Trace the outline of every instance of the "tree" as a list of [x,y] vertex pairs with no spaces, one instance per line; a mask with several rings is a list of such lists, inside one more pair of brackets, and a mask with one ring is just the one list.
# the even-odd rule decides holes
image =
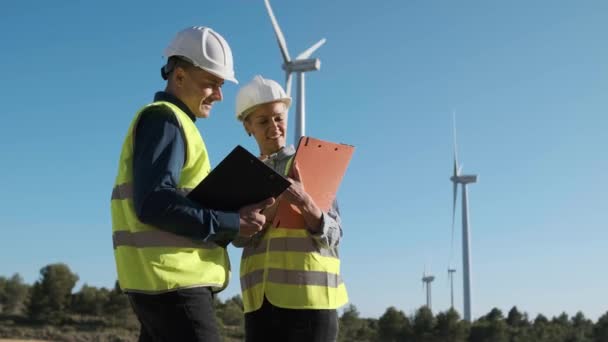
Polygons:
[[426,306],[421,306],[416,312],[413,319],[413,330],[415,338],[414,341],[431,341],[433,340],[435,324],[435,319],[431,310]]
[[5,311],[5,304],[7,296],[6,295],[6,286],[7,280],[4,276],[0,276],[0,313],[6,312]]
[[30,302],[28,308],[28,312],[31,318],[37,320],[48,320],[57,323],[63,319],[66,311],[70,304],[72,290],[79,278],[76,274],[72,273],[68,266],[62,263],[46,265],[40,271],[40,279],[34,283]]
[[235,304],[237,306],[243,310],[244,307],[243,302],[241,296],[238,294],[227,300],[227,302],[231,302]]
[[593,330],[594,326],[592,321],[586,318],[583,313],[579,311],[571,318],[571,324],[572,328],[570,337],[568,342],[588,342],[592,341],[593,334]]
[[475,322],[471,328],[471,332],[469,337],[469,341],[474,342],[506,342],[509,340],[508,337],[507,324],[503,321],[494,321],[480,320]]
[[474,342],[504,342],[508,341],[508,328],[501,310],[497,308],[493,308],[489,313],[481,318],[476,322],[475,322],[471,328],[469,341]]
[[224,326],[244,326],[243,305],[242,300],[239,294],[227,300],[224,304],[217,306],[216,310],[216,314],[222,322]]
[[358,311],[354,305],[351,304],[345,308],[341,317],[340,318],[340,325],[338,341],[343,342],[357,341],[362,342],[373,341],[376,336],[376,331],[374,328],[375,320],[367,319],[360,319]]
[[453,342],[462,342],[466,341],[467,333],[465,324],[461,321],[458,312],[452,308],[447,311],[439,313],[436,317],[436,335],[440,341]]
[[228,299],[223,303],[217,296],[213,296],[213,304],[215,313],[215,317],[218,328],[223,336],[230,339],[243,340],[245,336],[244,325],[243,303],[240,295],[236,295],[229,299]]
[[23,282],[22,278],[17,272],[9,279],[0,276],[0,312],[11,314],[19,314],[25,309],[29,293],[29,286]]
[[547,342],[562,341],[566,338],[564,330],[558,325],[554,323],[550,323],[547,318],[543,314],[539,314],[534,321],[533,328],[532,336],[534,341],[541,342]]
[[608,312],[607,312],[599,318],[593,329],[593,334],[594,340],[592,341],[599,342],[603,342],[608,341]]
[[104,315],[110,318],[113,324],[120,325],[131,325],[136,324],[136,320],[131,308],[128,297],[122,291],[119,285],[118,281],[116,281],[113,289],[108,294],[108,298],[103,308]]
[[480,319],[472,325],[470,333],[469,342],[508,342],[508,337],[507,326],[505,322],[501,320],[495,321],[489,321],[485,319]]
[[571,318],[571,322],[573,326],[578,328],[587,327],[591,327],[593,326],[593,322],[585,317],[583,313],[579,311]]
[[564,312],[558,316],[553,318],[552,321],[553,324],[556,324],[565,327],[569,327],[570,325],[570,320],[567,314],[567,313]]
[[563,312],[558,316],[552,318],[550,326],[550,333],[553,339],[560,341],[565,341],[570,338],[572,334],[571,323],[567,313]]
[[392,342],[403,341],[411,331],[410,322],[403,312],[391,306],[385,312],[378,320],[378,335],[381,341]]
[[504,317],[502,311],[497,308],[493,308],[484,318],[486,320],[492,322],[496,322],[504,319]]
[[72,311],[76,313],[88,315],[103,315],[104,307],[108,301],[109,297],[109,291],[105,288],[97,289],[96,287],[88,286],[85,282],[80,291],[73,295],[71,306]]
[[510,342],[523,342],[532,341],[530,334],[530,322],[528,321],[528,317],[526,313],[520,313],[516,306],[513,306],[509,311],[507,315],[506,321],[510,337]]
[[528,323],[526,315],[523,314],[519,312],[516,306],[514,306],[509,310],[506,321],[509,326],[514,327],[519,327],[527,325]]

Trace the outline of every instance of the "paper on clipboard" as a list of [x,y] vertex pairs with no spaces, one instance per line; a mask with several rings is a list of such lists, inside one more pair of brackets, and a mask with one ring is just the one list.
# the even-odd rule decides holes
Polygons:
[[[345,173],[354,151],[354,146],[326,141],[306,136],[300,139],[293,163],[297,163],[304,189],[313,199],[315,203],[323,212],[327,212],[331,207],[335,198],[337,191]],[[272,225],[274,227],[297,229],[303,229],[307,226],[298,208],[284,201],[280,201]]]

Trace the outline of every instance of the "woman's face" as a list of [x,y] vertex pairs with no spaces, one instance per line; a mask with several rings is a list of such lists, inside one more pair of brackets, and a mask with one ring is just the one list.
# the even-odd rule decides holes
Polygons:
[[286,137],[287,115],[287,110],[286,105],[282,102],[278,101],[260,105],[251,112],[244,121],[244,125],[247,132],[253,135],[259,147],[261,154],[268,155],[276,152],[285,146]]

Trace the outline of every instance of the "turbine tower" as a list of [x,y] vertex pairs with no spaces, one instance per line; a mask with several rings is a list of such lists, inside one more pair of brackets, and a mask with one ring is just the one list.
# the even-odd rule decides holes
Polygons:
[[425,272],[423,272],[422,282],[423,284],[423,288],[426,287],[426,305],[431,311],[432,309],[432,304],[431,306],[432,301],[431,292],[431,285],[432,281],[436,278],[432,275],[428,275],[427,276]]
[[453,281],[453,273],[457,272],[456,271],[456,270],[452,268],[448,268],[448,273],[450,284],[450,292],[451,304],[450,308],[453,309],[454,309],[454,300]]
[[325,37],[298,55],[295,60],[291,60],[287,46],[286,41],[272,10],[269,0],[264,0],[271,21],[275,32],[278,43],[283,59],[282,69],[285,70],[286,78],[286,92],[291,97],[291,74],[296,72],[297,78],[296,117],[294,144],[297,144],[300,138],[305,135],[305,72],[320,70],[320,60],[317,58],[309,58],[314,52],[326,42]]
[[468,209],[467,189],[467,185],[473,183],[477,183],[477,175],[466,175],[461,173],[462,166],[458,165],[456,138],[456,132],[455,113],[453,120],[454,142],[454,162],[453,175],[450,179],[453,183],[453,208],[452,231],[454,230],[454,225],[456,205],[458,184],[462,184],[462,246],[463,268],[463,288],[464,320],[471,322],[472,320],[471,306],[472,301],[471,286],[471,264],[470,241],[470,235]]

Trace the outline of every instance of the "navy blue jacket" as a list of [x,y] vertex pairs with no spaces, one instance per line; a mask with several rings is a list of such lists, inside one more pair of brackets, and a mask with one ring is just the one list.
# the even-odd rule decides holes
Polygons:
[[[199,241],[213,241],[224,245],[235,237],[239,230],[239,213],[217,211],[202,207],[176,191],[185,158],[185,138],[176,118],[166,106],[154,106],[143,111],[135,129],[133,168],[134,204],[137,217],[143,222],[164,230]],[[174,104],[181,109],[195,122],[197,118],[184,103],[172,94],[165,92],[158,92],[155,96],[154,101],[166,101]]]

